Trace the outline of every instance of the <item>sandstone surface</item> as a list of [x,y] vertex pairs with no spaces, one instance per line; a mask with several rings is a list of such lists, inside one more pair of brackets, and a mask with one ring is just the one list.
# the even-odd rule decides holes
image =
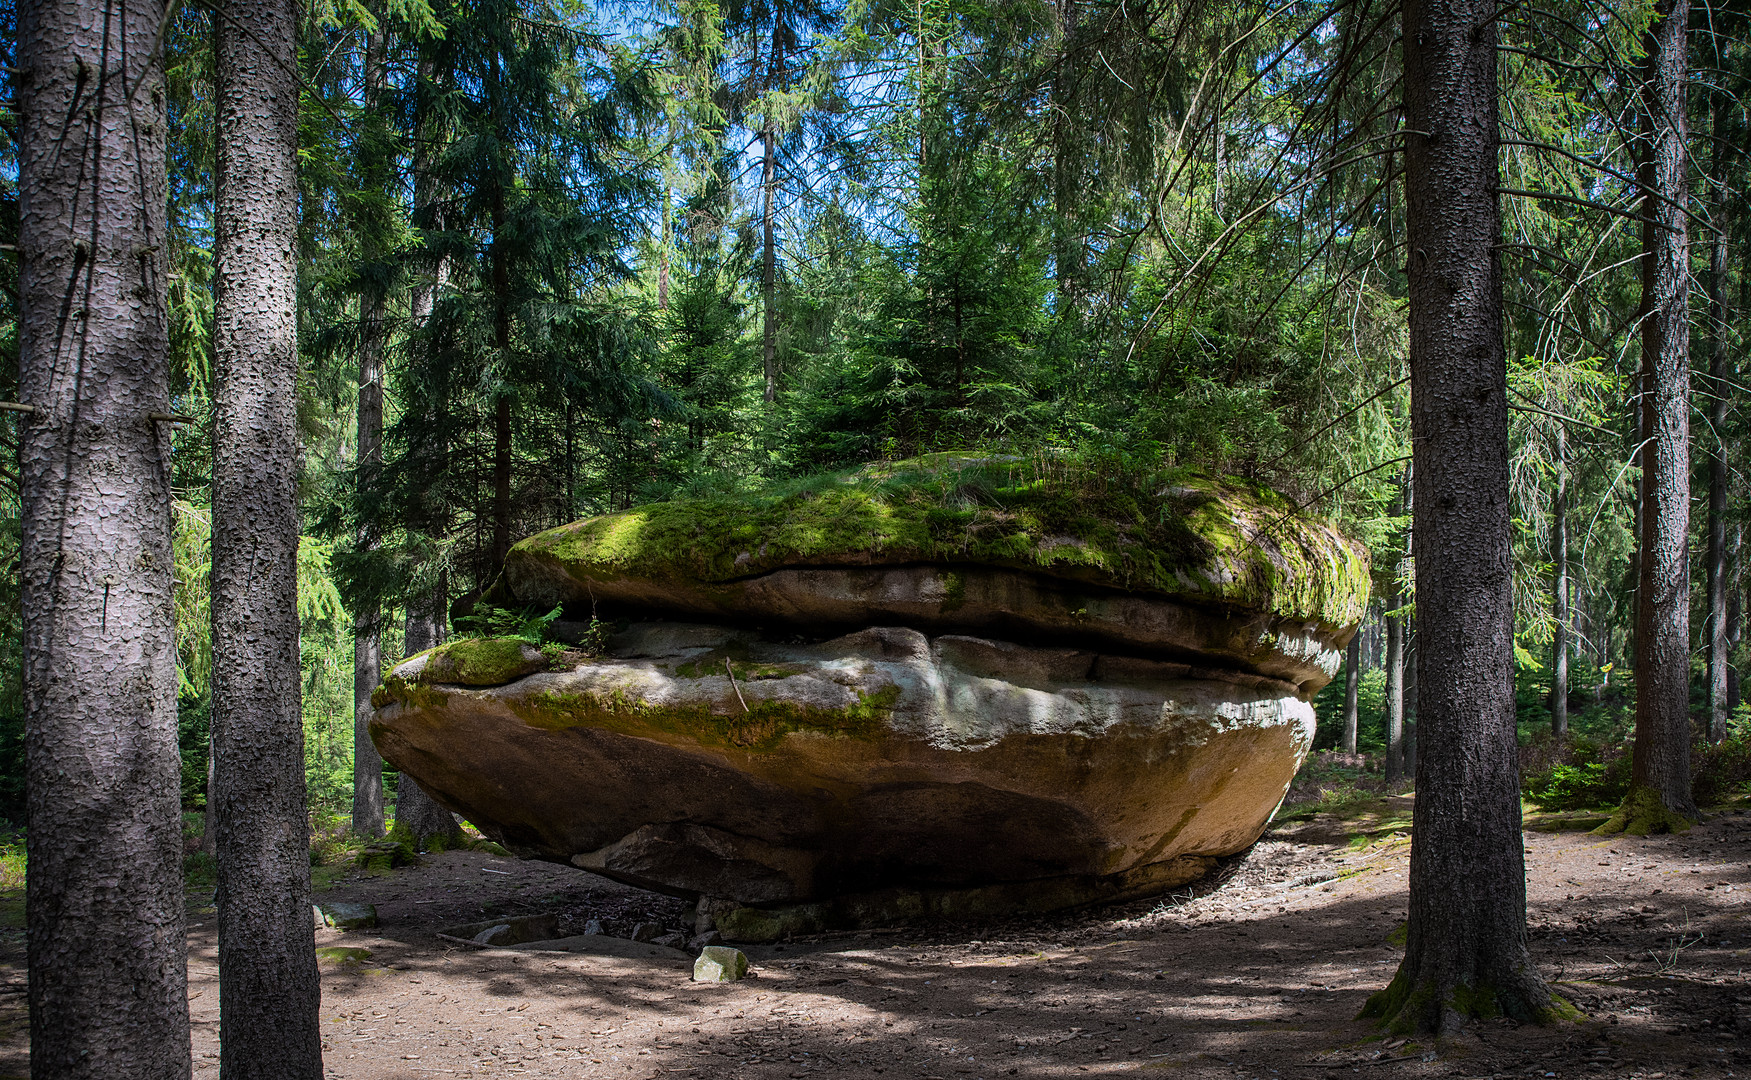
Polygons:
[[1314,726],[1308,698],[1332,676],[1366,599],[1367,562],[1344,537],[1247,485],[1199,481],[1099,492],[1091,480],[954,457],[834,477],[789,495],[641,508],[534,536],[516,547],[493,601],[618,619],[618,630],[596,656],[570,652],[549,671],[541,651],[502,639],[462,640],[406,661],[386,676],[372,733],[386,758],[513,852],[577,865],[634,884],[701,899],[702,918],[736,941],[917,917],[1040,911],[1158,892],[1190,880],[1257,839],[1306,753]]

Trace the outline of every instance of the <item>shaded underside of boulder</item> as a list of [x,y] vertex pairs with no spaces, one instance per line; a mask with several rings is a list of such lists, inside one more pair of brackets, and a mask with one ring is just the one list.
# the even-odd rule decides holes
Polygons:
[[440,800],[519,854],[566,861],[646,888],[789,911],[824,925],[854,917],[859,902],[892,912],[897,902],[847,899],[908,893],[924,912],[978,904],[1048,909],[1171,887],[1202,873],[1212,859],[1250,846],[1283,795],[1310,743],[1314,717],[1294,682],[1249,673],[1075,647],[1050,647],[881,626],[821,642],[709,624],[637,623],[612,641],[607,653],[564,671],[532,674],[495,688],[428,684],[404,664],[387,677],[372,732],[383,754]]

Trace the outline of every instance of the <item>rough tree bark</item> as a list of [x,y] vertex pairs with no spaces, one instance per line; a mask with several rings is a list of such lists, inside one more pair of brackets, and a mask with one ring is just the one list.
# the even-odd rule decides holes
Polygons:
[[[370,700],[381,679],[381,620],[376,604],[355,611],[353,688],[354,694],[354,756],[351,825],[354,835],[375,839],[384,833],[383,762],[370,737],[369,726],[374,710]],[[357,463],[362,478],[371,483],[382,463],[384,315],[385,298],[380,287],[371,286],[361,295],[358,356]],[[387,58],[385,33],[380,29],[366,35],[364,108],[367,116],[375,116],[385,105]],[[362,177],[366,189],[389,197],[392,179],[386,144],[367,128],[363,134]],[[361,230],[362,238],[374,248],[365,252],[365,259],[377,263],[389,254],[376,248],[376,230],[369,226]],[[375,547],[377,530],[374,522],[362,529],[357,539],[361,549]]]
[[1674,0],[1660,0],[1644,40],[1645,56],[1641,91],[1644,129],[1638,145],[1639,180],[1643,188],[1642,328],[1643,426],[1646,433],[1641,453],[1643,492],[1639,554],[1640,587],[1636,623],[1636,720],[1629,795],[1600,832],[1642,834],[1683,830],[1700,817],[1691,794],[1689,691],[1689,353],[1685,127],[1686,38],[1687,6]]
[[[1398,784],[1404,775],[1404,730],[1406,695],[1405,677],[1408,636],[1407,616],[1401,614],[1387,616],[1385,705],[1386,715],[1386,752],[1384,766],[1384,779],[1389,786]],[[1405,606],[1405,598],[1399,589],[1403,564],[1392,568],[1392,581],[1385,598],[1386,610],[1390,612]],[[1408,469],[1401,477],[1394,517],[1403,517],[1408,507],[1411,473]],[[1403,549],[1408,557],[1411,538],[1407,530]]]
[[[1729,597],[1727,613],[1727,629],[1729,657],[1736,653],[1742,638],[1743,626],[1744,569],[1743,562],[1743,525],[1735,525],[1730,559],[1731,575],[1735,583],[1729,587]],[[1741,683],[1739,670],[1729,662],[1727,666],[1727,709],[1730,716],[1739,708],[1741,700]]]
[[1569,571],[1567,517],[1568,478],[1567,465],[1566,432],[1559,425],[1554,450],[1555,478],[1551,509],[1551,555],[1554,571],[1552,602],[1553,630],[1549,703],[1553,738],[1565,740],[1568,733],[1569,655]]
[[[398,832],[405,832],[419,846],[430,847],[435,840],[442,848],[460,845],[462,833],[453,814],[436,803],[427,791],[404,772],[399,781],[395,819]],[[410,656],[442,644],[446,637],[447,586],[440,582],[426,597],[417,597],[409,603],[405,629],[405,652]]]
[[22,585],[28,882],[27,933],[32,1075],[59,1078],[172,1080],[190,1075],[177,743],[177,687],[171,610],[170,425],[150,416],[168,412],[166,99],[162,69],[154,56],[164,5],[67,2],[18,5],[18,188],[21,322],[18,392],[36,411],[21,418]]
[[1528,956],[1514,704],[1505,675],[1513,663],[1506,368],[1502,320],[1497,156],[1499,140],[1494,0],[1406,0],[1403,9],[1406,191],[1417,611],[1418,746],[1406,957],[1389,987],[1369,999],[1363,1015],[1383,1019],[1393,1030],[1458,1032],[1469,1019],[1501,1013],[1532,1022],[1552,1017],[1555,1004]]
[[300,15],[291,0],[231,0],[215,19],[217,159],[214,225],[216,265],[212,578],[214,781],[222,1057],[221,1080],[319,1080],[322,1074],[319,1016],[320,992],[311,931],[308,832],[301,720],[296,573],[299,531],[295,487],[299,448],[295,424],[296,339],[297,109],[295,34]]
[[[1398,784],[1403,776],[1402,744],[1405,712],[1405,661],[1404,656],[1405,630],[1403,617],[1388,617],[1387,638],[1386,643],[1384,701],[1386,716],[1386,751],[1384,765],[1384,780],[1390,786]],[[1396,607],[1402,604],[1402,598],[1395,590],[1387,596],[1387,603]]]
[[1359,688],[1361,635],[1359,631],[1347,647],[1345,683],[1343,752],[1352,755],[1357,753],[1359,701]]

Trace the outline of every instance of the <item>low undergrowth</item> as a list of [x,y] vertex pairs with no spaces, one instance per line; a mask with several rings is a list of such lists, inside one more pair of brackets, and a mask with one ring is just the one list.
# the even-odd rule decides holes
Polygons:
[[1383,754],[1346,754],[1339,751],[1323,751],[1311,754],[1292,783],[1276,819],[1281,822],[1305,820],[1320,814],[1334,814],[1340,817],[1354,817],[1377,809],[1381,798],[1411,790],[1409,778],[1389,783],[1385,780]]

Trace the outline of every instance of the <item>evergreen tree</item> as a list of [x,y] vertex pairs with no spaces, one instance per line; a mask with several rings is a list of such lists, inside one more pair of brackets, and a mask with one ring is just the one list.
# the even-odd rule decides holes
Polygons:
[[1405,1031],[1458,1032],[1471,1018],[1503,1014],[1528,1022],[1553,1016],[1551,997],[1527,955],[1519,784],[1512,694],[1506,675],[1512,668],[1507,372],[1503,338],[1499,198],[1496,7],[1492,3],[1409,0],[1403,10],[1406,205],[1408,226],[1417,599],[1419,628],[1417,794],[1406,954],[1391,985],[1370,999],[1364,1012]]
[[813,65],[818,61],[824,35],[837,24],[838,11],[818,0],[725,0],[724,25],[732,71],[726,88],[730,115],[738,125],[754,133],[760,145],[759,211],[760,237],[761,351],[764,377],[764,401],[771,403],[777,399],[780,374],[778,331],[779,229],[780,199],[784,193],[808,186],[799,159],[810,133],[804,119],[819,121],[826,116],[807,83]]
[[[402,413],[385,435],[386,461],[375,504],[409,534],[398,543],[402,555],[424,562],[416,536],[445,537],[451,565],[476,597],[494,577],[514,537],[569,517],[569,477],[577,465],[577,443],[565,435],[580,413],[612,413],[645,403],[628,368],[640,348],[641,329],[606,304],[606,289],[629,273],[622,256],[639,227],[635,214],[648,190],[647,175],[623,151],[630,121],[649,106],[642,74],[563,9],[519,0],[482,0],[438,11],[446,35],[422,48],[417,126],[442,138],[423,164],[430,201],[424,208],[425,258],[440,261],[445,279],[424,322],[409,337],[406,360],[395,380]],[[372,574],[383,589],[396,576],[382,564]]]
[[1639,455],[1644,488],[1639,541],[1639,580],[1635,643],[1637,684],[1636,725],[1630,795],[1605,828],[1611,831],[1682,831],[1700,817],[1691,792],[1689,582],[1689,359],[1687,169],[1684,150],[1687,6],[1669,0],[1657,6],[1645,39],[1642,77],[1643,135],[1637,146],[1643,201],[1642,388],[1641,411],[1646,438]]

